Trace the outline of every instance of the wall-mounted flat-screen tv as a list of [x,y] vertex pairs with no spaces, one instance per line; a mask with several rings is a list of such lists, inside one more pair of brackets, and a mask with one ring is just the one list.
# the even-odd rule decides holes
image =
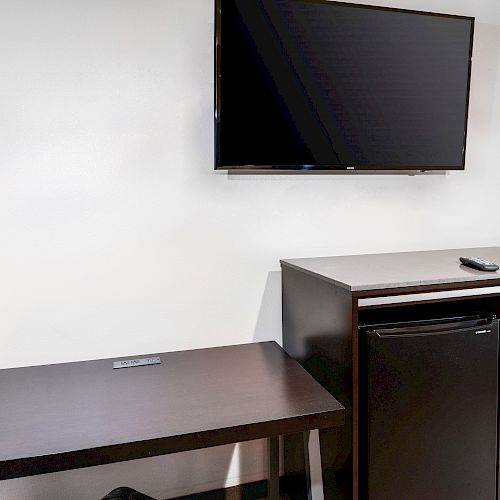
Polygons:
[[464,169],[474,18],[469,17],[378,7],[324,0],[215,0],[215,169],[345,170],[447,170]]

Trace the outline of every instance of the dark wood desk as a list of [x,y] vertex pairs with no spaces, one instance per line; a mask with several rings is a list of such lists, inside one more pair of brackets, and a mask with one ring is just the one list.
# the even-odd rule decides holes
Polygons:
[[274,342],[252,344],[160,354],[162,364],[113,369],[113,359],[0,370],[0,480],[142,458],[261,438],[270,438],[271,495],[277,495],[278,452],[277,439],[281,435],[337,426],[344,423],[344,408]]

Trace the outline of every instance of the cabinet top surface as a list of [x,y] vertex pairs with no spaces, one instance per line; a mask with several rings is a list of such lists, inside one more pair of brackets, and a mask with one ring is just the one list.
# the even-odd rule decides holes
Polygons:
[[394,253],[310,258],[288,259],[281,261],[282,266],[289,267],[326,280],[352,292],[429,285],[436,285],[460,282],[470,282],[488,280],[500,280],[500,271],[490,272],[479,271],[462,265],[458,257],[478,257],[495,262],[500,265],[500,247],[488,247],[486,248],[474,248]]

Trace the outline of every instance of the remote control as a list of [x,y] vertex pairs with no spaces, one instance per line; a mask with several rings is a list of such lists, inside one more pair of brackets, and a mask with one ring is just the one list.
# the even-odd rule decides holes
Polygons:
[[474,268],[481,271],[485,271],[492,272],[498,270],[499,266],[493,262],[489,261],[476,257],[460,257],[460,260],[463,265]]

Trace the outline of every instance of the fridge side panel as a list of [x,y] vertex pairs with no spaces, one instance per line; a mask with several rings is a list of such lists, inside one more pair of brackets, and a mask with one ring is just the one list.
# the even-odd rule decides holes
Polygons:
[[[282,271],[283,329],[283,346],[287,353],[294,358],[346,407],[346,422],[344,426],[321,433],[322,465],[324,469],[324,486],[330,488],[330,497],[336,500],[351,500],[353,476],[352,415],[353,382],[352,373],[352,298],[350,293],[325,281],[283,265]],[[294,473],[302,465],[295,460],[300,454],[299,449],[302,445],[301,439],[294,439],[287,438],[285,444],[290,453],[285,453],[285,471]]]

